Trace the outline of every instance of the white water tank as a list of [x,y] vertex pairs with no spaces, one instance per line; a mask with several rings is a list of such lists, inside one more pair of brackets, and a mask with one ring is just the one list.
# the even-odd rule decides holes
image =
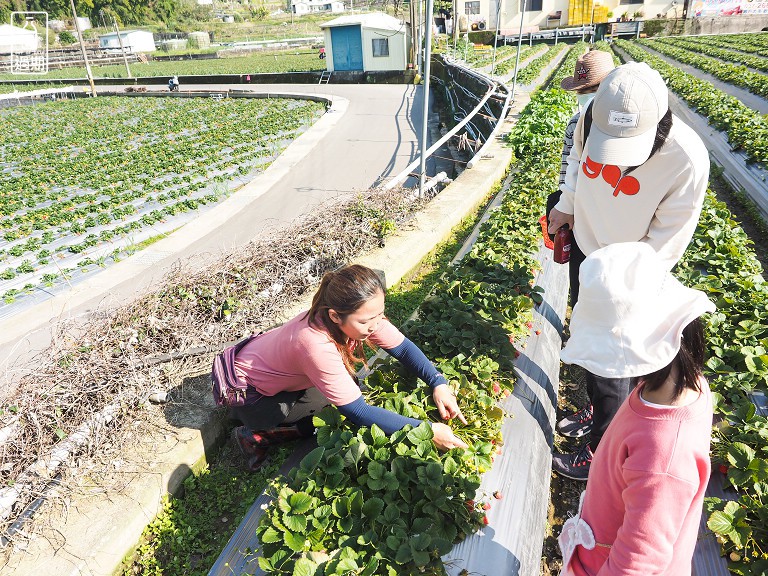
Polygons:
[[198,31],[188,33],[188,42],[190,47],[195,48],[201,48],[201,49],[210,47],[210,35],[206,32]]

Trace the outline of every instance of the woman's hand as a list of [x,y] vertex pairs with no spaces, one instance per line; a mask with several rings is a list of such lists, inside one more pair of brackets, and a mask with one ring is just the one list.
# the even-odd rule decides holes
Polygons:
[[446,384],[440,384],[433,389],[433,399],[440,415],[445,420],[457,418],[464,424],[468,424],[466,420],[458,406],[456,397],[451,388]]
[[431,425],[433,433],[433,440],[438,449],[443,450],[449,450],[455,448],[461,448],[465,449],[469,447],[460,439],[454,435],[452,429],[447,425],[442,423],[434,422]]
[[548,230],[550,234],[555,234],[562,226],[566,225],[573,230],[574,218],[573,214],[567,214],[553,208],[548,215]]

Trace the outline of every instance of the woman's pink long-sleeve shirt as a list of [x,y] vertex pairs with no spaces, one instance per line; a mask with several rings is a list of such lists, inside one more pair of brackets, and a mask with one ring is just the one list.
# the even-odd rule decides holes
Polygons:
[[[288,322],[263,334],[243,348],[235,360],[235,368],[237,375],[264,396],[272,396],[280,392],[304,390],[314,386],[333,404],[339,406],[348,404],[360,397],[361,392],[344,364],[341,354],[327,331],[311,324],[306,313],[301,313]],[[371,343],[385,349],[391,349],[402,343],[405,337],[389,320],[383,318],[368,339]]]

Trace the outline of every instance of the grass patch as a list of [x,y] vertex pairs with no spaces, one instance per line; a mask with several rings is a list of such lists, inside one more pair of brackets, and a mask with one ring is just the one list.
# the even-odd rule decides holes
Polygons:
[[269,463],[260,471],[253,473],[245,471],[242,467],[241,456],[231,443],[227,443],[213,459],[211,466],[191,475],[184,481],[182,494],[175,496],[167,496],[159,514],[145,529],[133,557],[125,561],[119,576],[206,576],[251,505],[261,493],[293,449],[295,443],[287,444],[275,451]]
[[131,246],[126,251],[131,254],[142,250],[157,242],[166,238],[172,234],[180,228],[176,228],[168,232],[155,235]]
[[386,298],[386,310],[388,319],[396,326],[402,326],[428,295],[441,276],[445,273],[451,261],[474,228],[491,199],[497,194],[501,187],[502,180],[491,189],[482,205],[472,214],[464,218],[458,226],[454,228],[447,240],[437,246],[416,266],[412,272],[387,291]]

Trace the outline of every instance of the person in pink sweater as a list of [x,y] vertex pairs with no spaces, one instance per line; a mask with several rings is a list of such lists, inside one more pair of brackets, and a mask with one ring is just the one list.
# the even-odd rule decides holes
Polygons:
[[581,293],[571,319],[571,336],[560,358],[606,377],[636,377],[639,383],[619,408],[594,455],[578,515],[567,520],[558,539],[563,555],[562,576],[689,576],[710,468],[709,448],[713,412],[711,394],[702,373],[705,356],[705,337],[699,315],[716,309],[702,292],[685,287],[671,275],[659,254],[648,243],[631,242],[608,245],[589,254],[580,268]]
[[[368,426],[375,424],[388,434],[409,425],[418,426],[422,422],[366,403],[354,375],[355,365],[364,361],[362,349],[364,341],[385,350],[430,386],[435,404],[442,419],[457,418],[466,424],[454,394],[443,376],[416,345],[404,336],[384,315],[384,285],[374,270],[360,265],[350,265],[335,271],[326,273],[309,309],[281,326],[261,334],[245,345],[235,357],[234,366],[237,379],[247,384],[245,405],[230,407],[230,415],[245,424],[233,430],[233,437],[244,456],[249,470],[256,470],[266,462],[270,448],[276,444],[314,434],[313,415],[331,402],[348,419],[357,425]],[[439,449],[466,448],[466,444],[454,435],[447,424],[432,421],[433,440]]]

